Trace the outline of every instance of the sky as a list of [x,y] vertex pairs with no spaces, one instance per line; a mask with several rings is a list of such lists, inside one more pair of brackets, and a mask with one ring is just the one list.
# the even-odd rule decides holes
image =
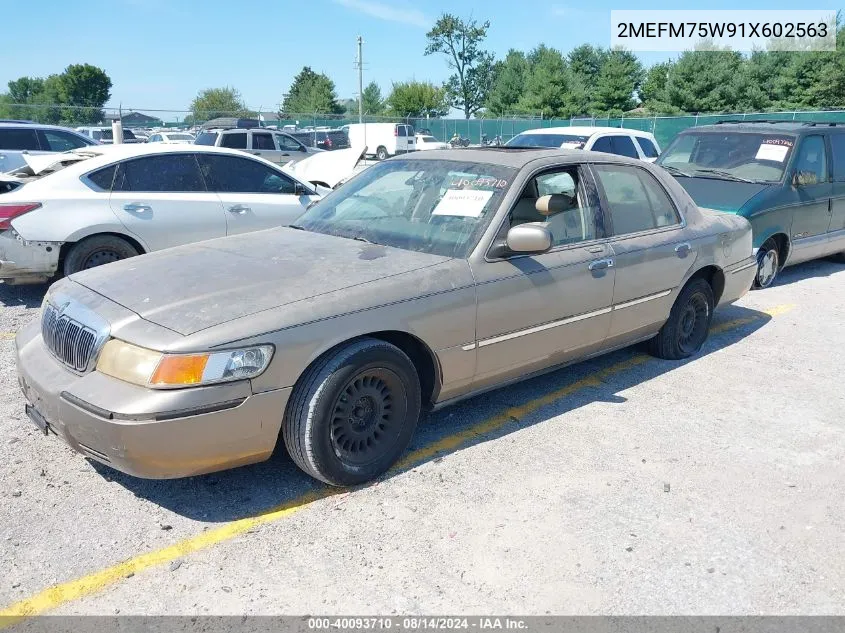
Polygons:
[[[484,0],[427,0],[282,0],[238,3],[231,0],[41,0],[35,13],[32,5],[16,0],[0,0],[0,51],[0,92],[8,81],[23,76],[43,76],[60,72],[70,63],[89,63],[103,68],[113,80],[110,106],[142,110],[186,110],[199,90],[227,85],[239,90],[248,108],[274,112],[296,73],[306,65],[333,78],[340,99],[357,95],[356,36],[364,37],[364,84],[375,79],[386,96],[393,82],[414,79],[441,82],[451,74],[442,56],[424,56],[427,31],[442,12],[491,21],[486,48],[501,58],[511,48],[529,50],[542,42],[566,52],[583,42],[606,47],[610,44],[610,9],[796,9],[795,3],[787,0],[746,0],[739,8],[734,0],[710,0],[706,3],[684,3],[677,0],[642,4],[626,0]],[[638,56],[647,65],[674,57],[672,53],[643,53]],[[830,0],[815,0],[812,9],[838,9]]]

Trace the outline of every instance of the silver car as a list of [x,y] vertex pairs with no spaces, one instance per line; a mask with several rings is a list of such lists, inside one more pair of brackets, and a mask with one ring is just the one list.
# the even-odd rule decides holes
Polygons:
[[42,319],[17,335],[18,368],[30,418],[45,432],[53,431],[81,454],[136,476],[156,478],[188,476],[266,460],[282,442],[296,464],[311,475],[332,485],[352,485],[374,478],[390,467],[406,448],[422,412],[578,360],[646,340],[659,358],[680,359],[694,355],[705,341],[714,308],[735,301],[749,289],[755,273],[750,226],[744,218],[700,210],[670,175],[641,161],[586,151],[484,149],[427,152],[385,161],[366,170],[313,206],[293,226],[188,245],[77,273],[53,285],[45,298]]

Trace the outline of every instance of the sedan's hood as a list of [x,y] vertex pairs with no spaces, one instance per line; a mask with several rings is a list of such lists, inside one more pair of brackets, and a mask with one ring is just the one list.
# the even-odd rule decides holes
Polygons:
[[699,207],[714,209],[719,211],[736,213],[753,197],[772,186],[771,184],[759,183],[749,183],[712,178],[692,177],[676,177],[677,182],[683,186]]
[[125,260],[72,275],[70,279],[137,313],[142,318],[185,335],[258,312],[440,263],[448,258],[286,228],[280,228],[192,244]]
[[314,183],[325,183],[328,187],[333,188],[351,176],[356,166],[366,153],[367,147],[320,152],[313,154],[304,159],[287,163],[282,169],[292,174],[302,181]]

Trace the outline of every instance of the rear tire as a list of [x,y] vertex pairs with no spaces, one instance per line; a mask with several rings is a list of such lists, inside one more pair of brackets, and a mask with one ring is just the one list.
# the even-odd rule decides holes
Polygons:
[[138,250],[127,241],[119,237],[111,235],[98,235],[82,239],[71,247],[64,260],[63,273],[67,276],[83,270],[127,258],[139,255]]
[[762,289],[770,287],[774,282],[778,274],[781,264],[779,247],[775,240],[770,238],[762,245],[757,254],[757,261],[758,265],[752,288],[757,289]]
[[385,147],[383,146],[379,146],[376,152],[376,156],[378,160],[384,160],[388,158],[388,153]]
[[681,290],[670,312],[669,318],[655,337],[649,341],[649,350],[652,355],[669,360],[679,360],[687,358],[698,352],[707,338],[713,314],[714,298],[711,286],[706,280],[698,278],[691,281]]
[[413,364],[406,354],[393,345],[377,339],[365,338],[348,344],[316,361],[297,382],[286,410],[282,430],[285,445],[289,454],[298,467],[313,477],[334,486],[352,486],[372,480],[387,470],[405,450],[415,430],[421,411],[421,394],[419,377]]

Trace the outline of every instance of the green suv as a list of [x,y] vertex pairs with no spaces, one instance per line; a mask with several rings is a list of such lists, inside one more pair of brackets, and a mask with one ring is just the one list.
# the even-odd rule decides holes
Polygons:
[[729,122],[693,128],[680,133],[660,156],[656,163],[671,172],[700,207],[742,215],[752,223],[758,269],[753,286],[760,288],[771,286],[782,267],[834,254],[842,258],[845,251],[845,125],[832,123],[756,122]]

